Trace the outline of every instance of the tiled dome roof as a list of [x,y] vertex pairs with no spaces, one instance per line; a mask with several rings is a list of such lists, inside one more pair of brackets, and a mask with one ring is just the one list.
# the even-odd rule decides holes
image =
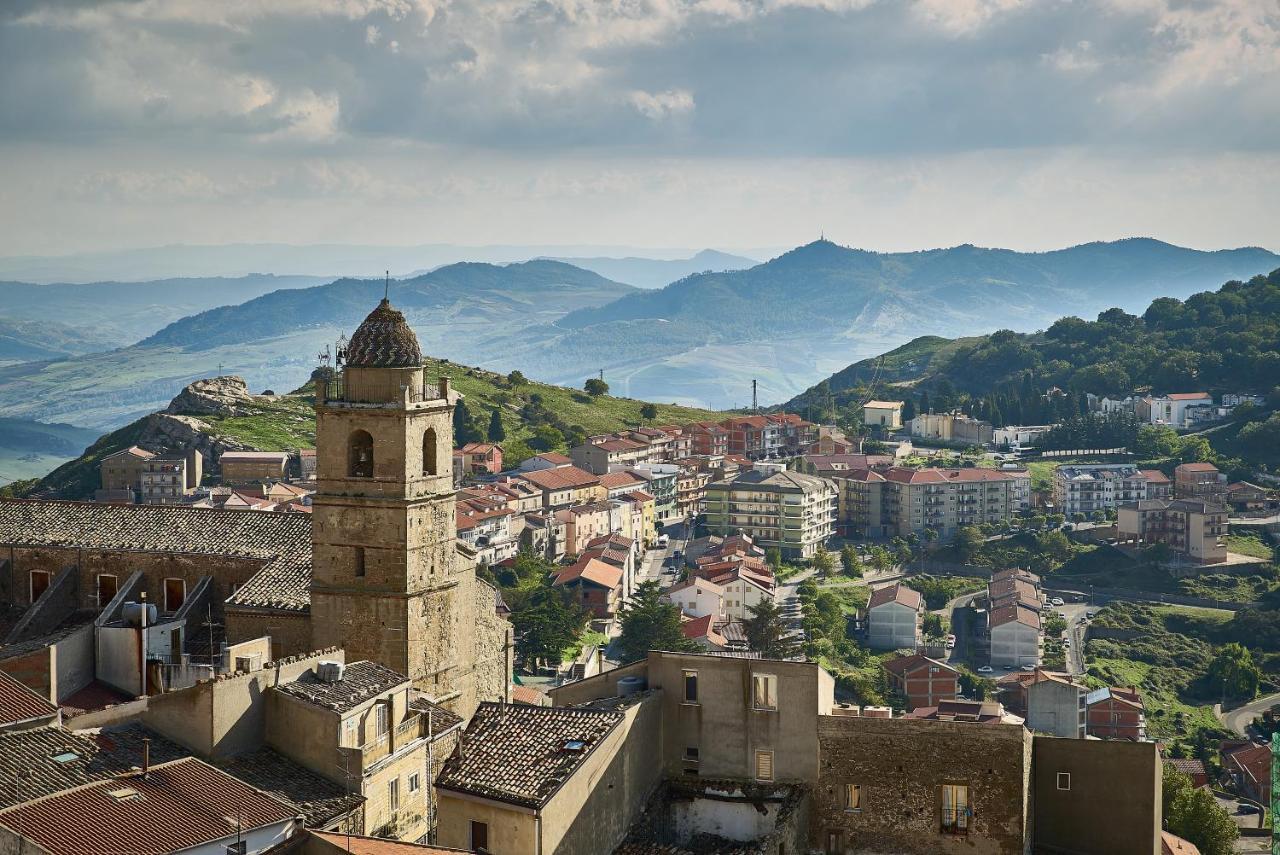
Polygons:
[[360,367],[414,367],[422,364],[422,356],[417,338],[401,312],[393,308],[385,297],[362,323],[351,338],[346,357],[346,365]]

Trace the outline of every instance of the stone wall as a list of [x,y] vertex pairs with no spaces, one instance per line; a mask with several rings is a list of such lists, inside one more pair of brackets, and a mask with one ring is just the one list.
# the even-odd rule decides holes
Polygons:
[[[809,826],[809,846],[831,855],[850,853],[966,853],[970,855],[997,853],[1012,855],[1029,851],[1028,785],[1031,767],[1031,738],[1022,726],[822,715],[818,721],[821,765],[819,781],[813,792]],[[944,784],[967,785],[972,813],[967,834],[943,833],[941,791]],[[845,810],[845,785],[860,785],[861,805],[858,810]]]
[[307,612],[293,612],[227,607],[225,615],[227,641],[233,644],[240,643],[268,635],[271,640],[271,656],[276,658],[300,655],[313,649],[311,615]]
[[6,655],[8,651],[0,650],[0,669],[54,703],[60,703],[94,680],[94,627],[92,621],[87,620],[71,631],[61,630],[45,639],[21,645],[15,655]]

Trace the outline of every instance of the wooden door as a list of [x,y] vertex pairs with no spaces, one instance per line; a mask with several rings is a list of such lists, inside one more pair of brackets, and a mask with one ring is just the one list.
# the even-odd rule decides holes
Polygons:
[[48,571],[34,570],[30,574],[30,601],[33,603],[47,590],[50,584],[50,575]]
[[165,605],[165,611],[170,613],[175,612],[180,609],[185,599],[185,580],[178,578],[165,579],[164,585]]

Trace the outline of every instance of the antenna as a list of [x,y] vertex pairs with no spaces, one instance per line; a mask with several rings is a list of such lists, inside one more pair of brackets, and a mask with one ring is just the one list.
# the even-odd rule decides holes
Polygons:
[[751,382],[752,386],[752,412],[758,413],[759,409],[758,405],[757,386],[757,380],[753,378]]
[[385,273],[384,296],[384,300],[387,300],[389,297],[389,270],[386,270]]

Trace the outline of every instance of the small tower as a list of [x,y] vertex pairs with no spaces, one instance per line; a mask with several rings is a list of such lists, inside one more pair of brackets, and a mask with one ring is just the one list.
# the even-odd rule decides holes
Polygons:
[[348,661],[370,659],[408,675],[419,689],[444,702],[455,701],[469,715],[476,687],[465,687],[475,663],[475,580],[472,566],[458,556],[452,466],[452,412],[458,396],[443,378],[436,386],[426,386],[419,342],[403,316],[384,298],[352,336],[340,380],[317,384],[316,404],[317,488],[313,504],[312,642],[315,647],[344,646]]

